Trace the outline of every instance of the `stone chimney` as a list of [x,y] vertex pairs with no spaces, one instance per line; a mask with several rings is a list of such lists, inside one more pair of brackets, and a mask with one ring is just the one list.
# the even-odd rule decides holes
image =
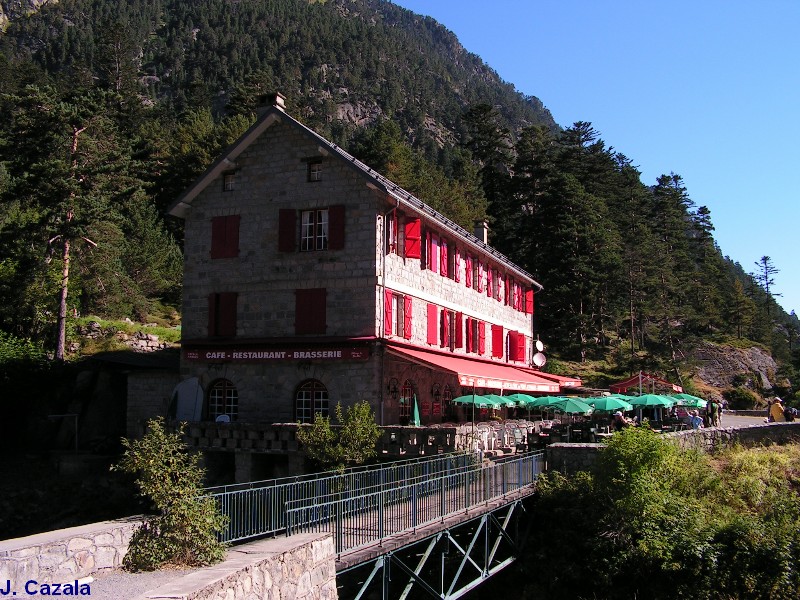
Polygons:
[[480,220],[475,222],[474,229],[474,234],[479,240],[485,244],[488,244],[488,223],[484,220]]
[[258,101],[257,112],[258,116],[264,115],[263,114],[272,107],[274,107],[284,112],[285,112],[285,96],[278,92],[261,96]]

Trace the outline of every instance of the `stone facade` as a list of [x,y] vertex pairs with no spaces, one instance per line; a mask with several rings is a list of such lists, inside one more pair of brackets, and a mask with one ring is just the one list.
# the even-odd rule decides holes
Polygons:
[[[447,399],[467,393],[500,393],[502,386],[465,390],[456,373],[391,351],[391,346],[415,348],[437,356],[459,356],[486,363],[528,367],[533,357],[533,279],[495,250],[285,114],[277,103],[176,202],[170,213],[185,220],[185,249],[181,377],[197,377],[207,396],[216,385],[237,398],[233,420],[248,423],[296,422],[312,414],[297,409],[302,387],[311,384],[324,391],[331,413],[336,403],[370,402],[380,425],[408,422],[412,397],[418,400],[423,423],[438,423],[465,417],[447,406]],[[306,319],[300,299],[312,292],[321,297],[324,324],[312,333],[299,333],[298,323]],[[326,249],[303,252],[304,234],[318,229],[303,226],[308,215],[327,224]],[[235,247],[219,256],[221,222],[235,226]],[[222,335],[215,327],[218,309],[228,324]],[[206,400],[205,417],[219,415]],[[224,295],[227,303],[224,311],[214,303]],[[434,255],[446,265],[432,270]],[[416,243],[417,253],[407,250]]]
[[143,521],[135,517],[127,519],[97,523],[8,540],[0,542],[0,581],[10,581],[19,588],[28,580],[35,580],[40,583],[66,583],[85,577],[99,570],[120,567],[133,533]]

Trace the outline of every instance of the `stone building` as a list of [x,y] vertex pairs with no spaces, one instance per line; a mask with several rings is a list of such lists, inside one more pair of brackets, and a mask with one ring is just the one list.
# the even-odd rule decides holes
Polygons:
[[363,400],[372,404],[379,424],[406,424],[416,399],[422,425],[458,419],[458,408],[449,401],[462,394],[516,391],[554,393],[574,382],[532,370],[536,336],[533,326],[534,293],[541,288],[529,274],[486,244],[487,225],[481,223],[470,233],[288,115],[280,94],[261,110],[256,123],[219,157],[170,209],[170,214],[185,220],[185,249],[181,378],[196,378],[202,391],[199,419],[261,423],[309,422],[316,411],[328,415],[339,401],[344,406]]

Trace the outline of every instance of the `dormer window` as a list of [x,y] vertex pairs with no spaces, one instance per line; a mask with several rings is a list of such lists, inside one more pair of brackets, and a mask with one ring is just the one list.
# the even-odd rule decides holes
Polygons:
[[317,182],[321,181],[322,177],[322,160],[314,160],[308,162],[308,182]]
[[235,173],[231,172],[223,173],[223,191],[228,192],[235,190]]

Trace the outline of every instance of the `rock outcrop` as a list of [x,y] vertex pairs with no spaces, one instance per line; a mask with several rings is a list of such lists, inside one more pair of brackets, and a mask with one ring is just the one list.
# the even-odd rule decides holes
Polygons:
[[697,364],[696,377],[707,385],[715,388],[724,389],[732,387],[745,387],[762,395],[769,395],[772,391],[776,382],[777,364],[771,356],[761,347],[739,348],[714,344],[709,342],[702,342],[693,353],[693,358]]

